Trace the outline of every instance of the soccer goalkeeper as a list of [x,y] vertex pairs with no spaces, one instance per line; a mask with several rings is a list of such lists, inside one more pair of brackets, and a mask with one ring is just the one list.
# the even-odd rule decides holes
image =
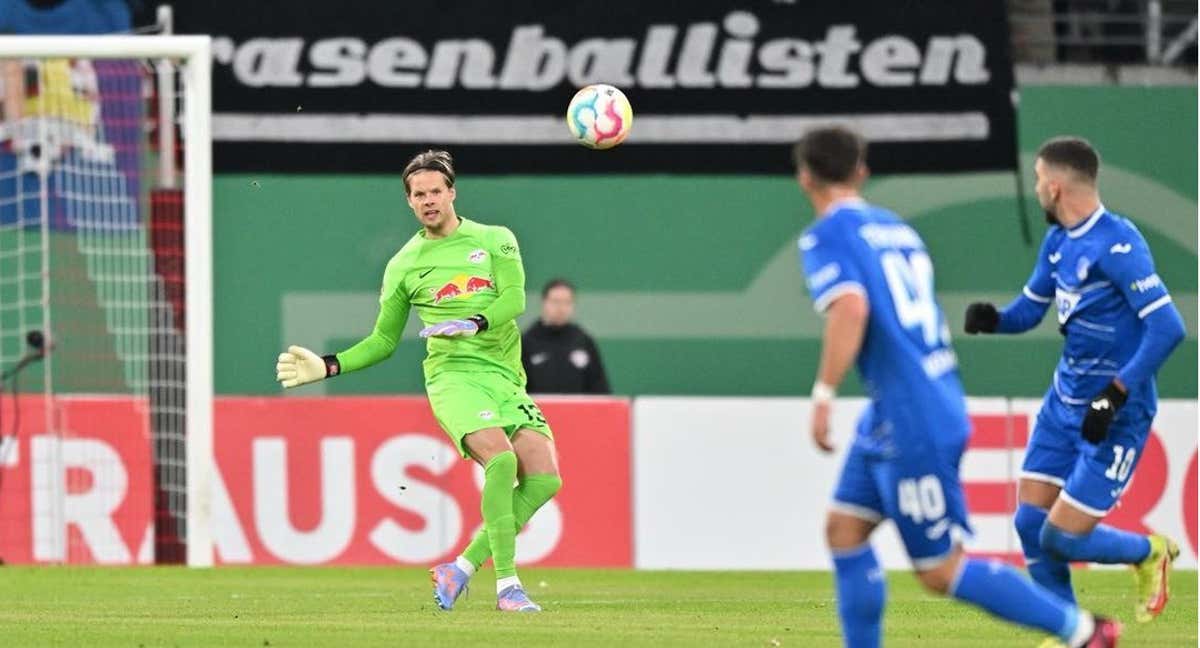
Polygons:
[[523,589],[515,569],[515,541],[518,530],[561,488],[552,433],[544,417],[525,391],[525,376],[521,363],[520,332],[514,320],[525,308],[525,275],[516,239],[506,227],[484,225],[459,217],[455,211],[455,174],[450,153],[430,150],[413,157],[402,173],[408,203],[422,227],[392,258],[384,271],[379,314],[372,334],[348,349],[334,355],[319,356],[307,348],[292,346],[278,357],[277,378],[286,389],[365,368],[392,356],[413,305],[425,326],[419,336],[428,339],[424,371],[427,395],[435,417],[463,455],[485,467],[481,506],[484,525],[456,561],[436,566],[431,571],[437,605],[449,611],[477,569],[492,556],[497,580],[497,610],[535,612],[540,610]]

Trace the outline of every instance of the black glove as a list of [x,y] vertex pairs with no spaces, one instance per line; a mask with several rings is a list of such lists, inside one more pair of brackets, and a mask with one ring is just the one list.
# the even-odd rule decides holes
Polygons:
[[984,333],[994,333],[999,323],[999,314],[994,305],[990,303],[977,302],[969,305],[966,311],[964,327],[965,332],[969,334]]
[[1084,439],[1093,444],[1098,444],[1106,438],[1109,428],[1117,412],[1126,403],[1127,395],[1114,383],[1110,383],[1101,393],[1090,402],[1082,424],[1081,432]]

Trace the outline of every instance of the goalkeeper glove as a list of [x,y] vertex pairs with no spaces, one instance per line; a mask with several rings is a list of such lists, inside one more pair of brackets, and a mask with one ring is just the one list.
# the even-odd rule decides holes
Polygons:
[[469,337],[487,329],[489,322],[481,315],[475,315],[466,319],[445,321],[427,327],[421,330],[419,334],[421,338],[436,337]]
[[1108,430],[1118,410],[1123,406],[1127,399],[1127,394],[1114,382],[1108,385],[1101,393],[1091,401],[1082,423],[1081,432],[1084,439],[1093,444],[1097,444],[1103,441],[1107,436]]
[[999,314],[992,303],[977,302],[969,305],[965,315],[964,329],[967,334],[986,333],[994,333],[999,323]]
[[277,379],[285,389],[322,380],[340,374],[340,365],[335,355],[318,356],[312,351],[301,346],[291,345],[287,351],[279,355],[276,367],[277,373]]

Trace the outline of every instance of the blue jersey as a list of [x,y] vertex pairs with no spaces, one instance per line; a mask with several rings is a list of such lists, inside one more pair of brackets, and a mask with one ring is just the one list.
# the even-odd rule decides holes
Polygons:
[[[1093,214],[1070,230],[1055,225],[1049,229],[1040,248],[1036,266],[1023,291],[1028,299],[1048,305],[1053,302],[1065,344],[1053,377],[1053,391],[1065,405],[1082,405],[1088,403],[1107,386],[1134,355],[1142,341],[1145,327],[1141,321],[1149,314],[1171,302],[1171,297],[1155,270],[1149,248],[1137,228],[1126,218],[1108,211],[1101,205]],[[1138,384],[1126,385],[1130,394],[1124,409],[1152,414],[1156,411],[1156,387],[1152,372],[1147,379]]]
[[964,395],[945,317],[934,297],[934,268],[918,233],[893,213],[857,199],[838,203],[806,230],[799,242],[807,285],[816,309],[821,313],[838,297],[851,291],[865,296],[870,310],[865,336],[856,360],[857,370],[873,403],[860,423],[857,441],[885,454],[929,449],[931,445],[960,444],[969,432]]

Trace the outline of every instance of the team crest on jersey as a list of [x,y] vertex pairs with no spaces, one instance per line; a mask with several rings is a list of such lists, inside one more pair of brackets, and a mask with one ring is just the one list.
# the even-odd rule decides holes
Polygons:
[[1085,257],[1080,257],[1077,263],[1076,270],[1076,276],[1078,280],[1082,282],[1087,277],[1091,262]]
[[1079,303],[1081,297],[1080,293],[1065,291],[1061,289],[1056,289],[1056,307],[1059,324],[1065,324]]
[[494,413],[489,410],[484,410],[478,413],[479,418],[485,420],[489,420],[494,417]]
[[471,252],[468,257],[469,261],[476,264],[481,263],[487,258],[487,252],[482,249],[478,249]]

